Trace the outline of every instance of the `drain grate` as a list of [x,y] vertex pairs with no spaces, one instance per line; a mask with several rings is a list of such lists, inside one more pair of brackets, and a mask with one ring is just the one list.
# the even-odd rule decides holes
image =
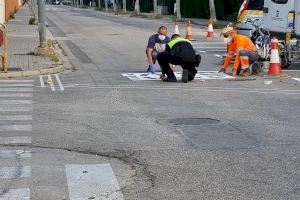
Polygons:
[[201,125],[216,124],[220,122],[219,120],[210,118],[177,118],[169,121],[172,124],[178,126],[194,126]]

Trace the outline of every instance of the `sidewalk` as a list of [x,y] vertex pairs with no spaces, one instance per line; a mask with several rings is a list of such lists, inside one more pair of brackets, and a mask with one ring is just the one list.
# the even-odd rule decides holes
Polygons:
[[0,73],[0,78],[5,78],[25,76],[30,76],[34,75],[43,74],[43,71],[48,71],[54,67],[55,67],[49,57],[45,56],[35,56],[30,54],[39,44],[38,25],[29,25],[30,11],[28,5],[24,5],[15,15],[15,18],[10,20],[6,24],[8,28],[8,52],[9,60],[8,73]]

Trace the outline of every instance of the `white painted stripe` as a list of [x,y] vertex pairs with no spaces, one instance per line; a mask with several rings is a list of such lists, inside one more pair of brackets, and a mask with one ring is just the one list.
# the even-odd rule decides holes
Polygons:
[[68,185],[69,192],[69,196],[70,200],[81,200],[85,199],[104,200],[123,200],[124,198],[119,186],[118,182],[112,169],[110,164],[97,164],[93,165],[66,165],[66,173]]
[[214,56],[219,58],[223,58],[223,56],[221,55],[215,54]]
[[0,84],[0,87],[4,87],[2,88],[9,87],[33,87],[33,84],[22,84],[14,83],[6,84],[8,83],[4,84]]
[[5,105],[0,105],[0,112],[31,112],[32,110],[32,106],[25,107],[21,107],[16,105],[8,107]]
[[7,131],[32,131],[32,125],[0,125],[0,132]]
[[292,78],[293,80],[300,81],[300,78]]
[[29,166],[22,166],[18,167],[6,167],[0,168],[0,179],[12,179],[23,178],[30,177],[31,175],[31,167]]
[[206,53],[206,51],[201,50],[197,50],[197,52],[202,53]]
[[55,91],[55,89],[52,78],[51,79],[51,75],[48,75],[48,80],[50,80],[50,84],[52,92],[53,91]]
[[31,137],[29,136],[20,136],[18,137],[0,137],[0,144],[4,145],[15,144],[30,144],[31,142]]
[[9,105],[24,104],[32,104],[32,100],[0,100],[0,104]]
[[0,83],[32,83],[35,81],[33,80],[0,80]]
[[0,200],[30,200],[30,189],[28,188],[23,188],[19,189],[8,189],[0,190],[0,195],[1,193]]
[[33,96],[33,94],[31,93],[0,93],[0,97],[25,97],[32,98]]
[[64,91],[64,88],[62,83],[58,75],[59,74],[55,74],[56,79],[59,85],[61,91]]
[[0,88],[0,92],[33,92],[33,88]]
[[7,120],[8,121],[13,121],[28,120],[32,120],[32,116],[30,115],[0,115],[0,120],[3,121]]
[[41,76],[39,77],[41,86],[43,89],[45,86],[43,78],[43,76]]
[[31,150],[0,150],[0,157],[1,159],[10,158],[14,158],[18,157],[25,158],[30,158],[31,156]]

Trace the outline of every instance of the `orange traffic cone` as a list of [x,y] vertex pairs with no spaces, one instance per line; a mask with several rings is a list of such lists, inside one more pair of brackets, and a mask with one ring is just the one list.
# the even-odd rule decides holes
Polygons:
[[180,35],[179,28],[176,20],[175,23],[174,34],[176,34]]
[[213,20],[211,18],[208,20],[208,27],[207,38],[211,38],[209,39],[214,38],[213,22]]
[[192,36],[191,21],[189,20],[187,20],[186,36],[186,39],[191,40],[192,40]]
[[278,39],[274,37],[271,42],[271,54],[270,61],[269,70],[268,74],[271,75],[281,75],[282,73],[281,68],[281,64],[279,55],[278,46]]

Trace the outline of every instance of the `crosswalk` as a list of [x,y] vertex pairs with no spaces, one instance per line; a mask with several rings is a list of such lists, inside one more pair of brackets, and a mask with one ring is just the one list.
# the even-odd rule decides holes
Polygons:
[[[29,147],[31,143],[32,121],[33,92],[34,80],[0,80],[0,159],[0,180],[1,184],[0,193],[0,200],[30,200],[30,189],[29,185],[19,185],[17,184],[19,180],[30,180],[31,174],[31,166],[26,164],[30,163],[31,155],[31,150]],[[15,188],[16,184],[20,188]]]

